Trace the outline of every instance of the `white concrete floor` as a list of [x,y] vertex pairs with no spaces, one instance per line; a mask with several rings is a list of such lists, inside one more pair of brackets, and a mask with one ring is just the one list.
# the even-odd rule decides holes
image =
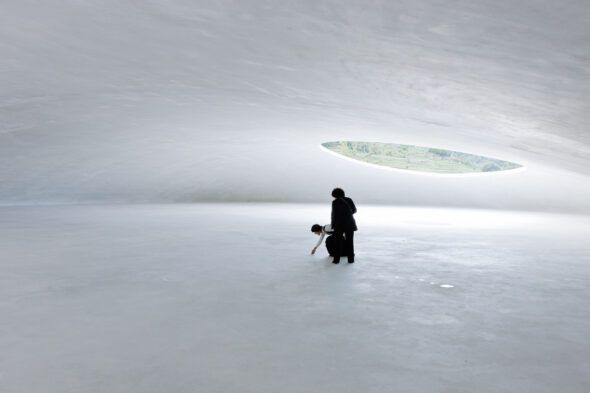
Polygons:
[[541,392],[580,393],[590,391],[590,218],[584,217],[504,212],[366,207],[359,204],[356,264],[332,265],[323,248],[315,257],[308,254],[317,238],[308,231],[313,222],[326,223],[330,215],[327,206],[293,205],[178,205],[38,207],[0,208],[0,391],[13,393],[122,392],[290,393],[371,392]]

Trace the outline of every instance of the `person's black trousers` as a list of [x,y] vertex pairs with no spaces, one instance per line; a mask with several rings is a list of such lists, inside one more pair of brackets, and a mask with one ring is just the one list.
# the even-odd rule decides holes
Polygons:
[[[336,239],[334,235],[329,235],[326,239],[325,243],[329,256],[333,257],[335,255],[336,245]],[[346,256],[348,255],[344,247],[345,247],[345,242],[340,242],[340,255],[342,256]]]
[[[348,262],[354,262],[354,231],[335,231],[333,236],[336,242],[334,257],[334,262],[339,262],[341,255],[341,250],[344,250],[344,254],[348,256]],[[344,242],[344,247],[342,247],[342,242]]]

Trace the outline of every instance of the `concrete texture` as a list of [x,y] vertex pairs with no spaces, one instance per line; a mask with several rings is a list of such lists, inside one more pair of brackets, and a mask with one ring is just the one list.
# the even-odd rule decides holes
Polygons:
[[[367,203],[403,205],[590,212],[590,110],[589,106],[590,4],[587,0],[554,1],[548,0],[371,0],[217,0],[126,1],[122,0],[4,0],[0,6],[0,204],[178,202],[211,201],[322,202],[331,187],[340,186]],[[381,141],[444,148],[523,163],[527,171],[501,176],[442,178],[374,170],[332,157],[319,149],[320,143],[337,140]]]
[[590,390],[590,286],[590,219],[564,215],[448,209],[412,209],[358,206],[357,263],[332,265],[323,248],[313,257],[308,254],[317,238],[308,231],[313,222],[326,223],[330,212],[324,205],[209,205],[65,206],[0,208],[0,391],[13,393],[184,392],[230,393],[489,392],[583,393]]

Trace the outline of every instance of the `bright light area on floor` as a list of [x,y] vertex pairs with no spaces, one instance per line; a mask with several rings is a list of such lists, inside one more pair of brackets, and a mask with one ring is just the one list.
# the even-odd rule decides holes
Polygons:
[[404,207],[372,206],[365,206],[358,214],[357,219],[371,226],[383,226],[434,227],[488,228],[495,228],[508,225],[513,226],[526,226],[533,225],[541,220],[545,220],[546,216],[535,213],[470,209],[436,208]]
[[[359,226],[368,227],[395,227],[413,229],[465,229],[469,230],[494,229],[505,227],[520,228],[524,231],[534,231],[537,225],[542,225],[546,231],[550,227],[563,228],[565,222],[571,223],[578,220],[587,224],[586,218],[567,215],[518,211],[475,209],[466,209],[431,207],[416,207],[373,205],[361,205],[355,217]],[[315,204],[286,204],[264,203],[242,204],[215,204],[204,204],[214,210],[221,206],[228,213],[237,219],[254,220],[263,218],[279,226],[286,222],[302,226],[307,233],[312,224],[316,223],[326,224],[330,222],[330,204],[321,205]],[[168,205],[160,205],[169,212],[175,207]],[[177,209],[185,209],[182,204]],[[247,205],[247,209],[242,208]]]

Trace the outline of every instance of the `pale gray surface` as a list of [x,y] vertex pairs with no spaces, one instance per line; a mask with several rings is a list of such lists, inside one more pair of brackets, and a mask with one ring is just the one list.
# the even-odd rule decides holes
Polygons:
[[572,216],[456,210],[359,208],[356,265],[331,265],[323,248],[316,257],[307,255],[316,238],[308,230],[313,221],[325,222],[330,212],[324,207],[300,205],[154,205],[0,208],[0,391],[9,393],[172,392],[240,393],[479,392],[584,393],[590,391],[590,356],[589,219]]
[[[590,112],[588,96],[590,89],[590,2],[538,0],[373,0],[198,1],[194,0],[140,1],[118,0],[4,0],[0,2],[0,203],[139,201],[322,201],[332,187],[338,184],[366,202],[387,204],[488,207],[545,210],[590,211]],[[525,164],[527,171],[509,176],[446,179],[377,171],[334,158],[317,149],[320,143],[332,140],[366,140],[431,146],[495,157]]]

